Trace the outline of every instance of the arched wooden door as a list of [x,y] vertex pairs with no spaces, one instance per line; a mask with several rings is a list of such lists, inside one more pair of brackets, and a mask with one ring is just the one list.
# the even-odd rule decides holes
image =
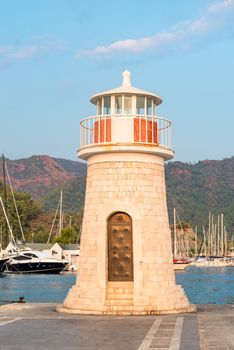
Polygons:
[[118,212],[111,216],[108,221],[108,281],[133,281],[133,253],[132,230],[132,221],[131,217],[127,214],[122,212]]

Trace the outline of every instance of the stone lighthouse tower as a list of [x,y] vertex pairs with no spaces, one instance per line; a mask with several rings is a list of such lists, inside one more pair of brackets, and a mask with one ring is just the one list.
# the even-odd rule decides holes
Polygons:
[[57,309],[63,312],[94,314],[111,314],[128,315],[155,314],[193,311],[193,307],[189,302],[182,288],[175,283],[171,245],[171,238],[168,220],[164,171],[164,161],[173,158],[171,143],[171,124],[169,120],[156,116],[156,108],[162,101],[160,96],[131,86],[131,74],[125,70],[123,74],[123,81],[120,87],[94,95],[90,100],[96,107],[96,115],[82,120],[80,126],[80,148],[77,155],[87,162],[87,181],[78,276],[76,284],[70,290],[62,306]]

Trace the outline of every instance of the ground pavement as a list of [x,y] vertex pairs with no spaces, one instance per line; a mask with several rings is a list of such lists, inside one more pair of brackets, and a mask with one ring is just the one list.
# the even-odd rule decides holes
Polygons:
[[122,317],[102,316],[86,316],[70,314],[62,314],[55,311],[56,304],[41,304],[28,303],[0,306],[0,350],[84,350],[184,350],[234,350],[234,306],[228,305],[223,306],[209,305],[198,306],[198,312],[191,314],[182,314],[159,316],[126,316]]

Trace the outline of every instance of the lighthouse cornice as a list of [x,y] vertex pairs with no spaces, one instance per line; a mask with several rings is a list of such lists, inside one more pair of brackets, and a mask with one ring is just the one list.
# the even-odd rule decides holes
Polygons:
[[165,160],[169,160],[173,158],[174,154],[173,150],[164,147],[160,147],[156,145],[142,144],[136,144],[124,143],[114,144],[108,143],[110,144],[98,145],[92,145],[82,148],[78,149],[78,157],[84,160],[87,160],[95,155],[99,155],[99,158],[103,160],[104,159],[112,160],[113,158],[117,161],[117,157],[128,160],[138,159],[140,157],[144,158],[144,162],[146,160],[145,156],[151,156],[151,162],[154,158],[152,157],[160,157]]

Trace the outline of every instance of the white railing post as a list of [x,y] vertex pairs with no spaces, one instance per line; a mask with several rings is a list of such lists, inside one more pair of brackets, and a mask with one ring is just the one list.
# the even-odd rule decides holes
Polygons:
[[83,146],[82,137],[82,122],[80,122],[80,131],[79,129],[80,133],[79,131],[80,137],[80,146],[82,147]]
[[93,134],[93,119],[89,119],[90,122],[89,123],[90,137],[89,142],[90,144],[94,143]]
[[164,145],[164,122],[162,119],[162,145]]
[[[85,145],[88,143],[86,142],[86,134],[88,133],[86,132],[87,129],[86,129],[86,125],[85,125],[85,129],[84,129],[84,143]],[[86,124],[86,123],[85,123]]]
[[107,124],[106,126],[107,120],[107,116],[104,116],[104,136],[103,141],[106,142],[107,142],[106,135],[107,137]]
[[139,117],[140,123],[140,129],[139,133],[140,131],[139,137],[139,141],[142,142],[142,129],[143,129],[142,125],[142,121],[143,117],[141,116]]
[[146,129],[145,141],[146,143],[150,143],[148,141],[148,117],[146,116],[144,117],[146,125],[145,131]]
[[152,143],[154,143],[154,139],[155,129],[154,131],[155,123],[153,115],[151,118],[152,128],[151,127],[152,131],[152,133],[151,140],[152,138]]

